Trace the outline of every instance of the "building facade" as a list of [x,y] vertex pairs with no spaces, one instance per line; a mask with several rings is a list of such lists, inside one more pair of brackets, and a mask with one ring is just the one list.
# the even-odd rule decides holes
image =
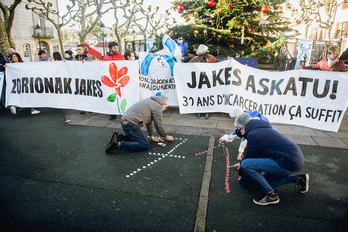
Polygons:
[[[60,52],[59,43],[57,32],[52,23],[37,15],[30,10],[25,9],[26,4],[32,5],[28,1],[24,0],[19,4],[15,10],[15,15],[11,32],[13,40],[16,46],[16,50],[21,56],[24,62],[37,61],[39,56],[37,54],[39,49],[45,50],[50,57],[52,57],[53,52],[57,51]],[[53,4],[52,8],[58,9],[58,0],[48,0]],[[13,1],[11,0],[2,0],[6,6],[10,6]],[[37,25],[41,28],[41,32],[36,31],[35,28]],[[58,23],[58,16],[56,19]]]

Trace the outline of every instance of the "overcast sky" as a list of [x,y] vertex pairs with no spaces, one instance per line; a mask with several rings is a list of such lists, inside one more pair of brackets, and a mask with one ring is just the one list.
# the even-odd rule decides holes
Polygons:
[[[172,2],[175,0],[144,0],[144,8],[147,8],[148,5],[151,5],[154,9],[154,7],[158,6],[160,7],[159,12],[164,13],[164,11],[172,7]],[[114,17],[112,12],[109,12],[109,14],[102,17],[102,21],[106,26],[111,27],[115,22]],[[179,23],[183,23],[185,22],[184,20],[177,11],[171,10],[170,11],[171,15],[170,18],[175,18]],[[70,4],[69,0],[59,0],[58,2],[59,10],[64,12],[65,9],[66,11],[66,5]]]

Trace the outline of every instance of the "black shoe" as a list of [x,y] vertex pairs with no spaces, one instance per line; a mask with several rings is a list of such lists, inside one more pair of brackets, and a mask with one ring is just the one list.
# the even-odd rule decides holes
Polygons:
[[118,150],[121,145],[121,143],[115,140],[113,142],[108,145],[105,151],[105,153],[111,153],[109,152],[114,151]]
[[119,141],[119,134],[116,132],[114,132],[111,137],[109,144],[110,145],[115,139],[115,141]]
[[259,200],[255,199],[253,199],[253,201],[255,204],[262,205],[266,205],[275,204],[279,203],[280,199],[277,193],[273,193],[275,194],[267,194],[266,196]]
[[117,116],[115,115],[110,115],[109,118],[109,120],[113,120],[117,118]]
[[303,174],[305,175],[298,175],[298,180],[297,184],[298,184],[300,189],[299,190],[300,193],[307,193],[309,189],[309,175],[307,174]]

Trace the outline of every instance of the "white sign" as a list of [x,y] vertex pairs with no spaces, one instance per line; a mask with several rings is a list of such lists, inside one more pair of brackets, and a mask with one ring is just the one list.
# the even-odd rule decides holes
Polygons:
[[173,73],[174,63],[180,62],[181,54],[180,48],[176,44],[168,35],[165,35],[162,42],[164,49],[155,53],[141,53],[139,58],[141,71],[139,83],[140,99],[144,99],[149,97],[153,95],[160,94],[168,97],[170,101],[170,106],[178,106],[177,97],[175,89],[176,88]]
[[38,62],[7,64],[6,73],[7,82],[6,95],[6,106],[11,105],[15,105],[21,107],[41,107],[64,108],[108,114],[121,114],[134,103],[138,101],[139,66],[137,61],[115,61],[101,62],[97,61],[89,62],[56,62]]
[[231,107],[238,106],[245,110],[252,111],[258,111],[272,122],[307,126],[318,129],[337,132],[348,104],[347,92],[348,86],[348,73],[305,70],[294,70],[283,72],[269,72],[245,66],[234,60],[211,64],[201,63],[179,63],[174,66],[174,74],[179,105],[180,113],[229,112]]

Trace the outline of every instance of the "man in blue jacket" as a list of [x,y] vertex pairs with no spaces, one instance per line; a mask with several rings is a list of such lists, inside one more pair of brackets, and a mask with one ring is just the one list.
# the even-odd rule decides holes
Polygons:
[[262,205],[277,204],[280,200],[278,195],[274,190],[275,187],[290,183],[297,183],[300,188],[300,193],[304,193],[308,192],[309,186],[309,174],[299,175],[293,174],[302,170],[304,163],[304,158],[302,152],[297,144],[296,144],[272,128],[271,124],[263,120],[253,120],[249,114],[246,113],[239,116],[235,121],[235,125],[242,135],[248,142],[244,157],[240,164],[240,175],[242,176],[240,183],[247,186],[256,185],[260,187],[267,195],[260,199],[253,199],[254,204]]

